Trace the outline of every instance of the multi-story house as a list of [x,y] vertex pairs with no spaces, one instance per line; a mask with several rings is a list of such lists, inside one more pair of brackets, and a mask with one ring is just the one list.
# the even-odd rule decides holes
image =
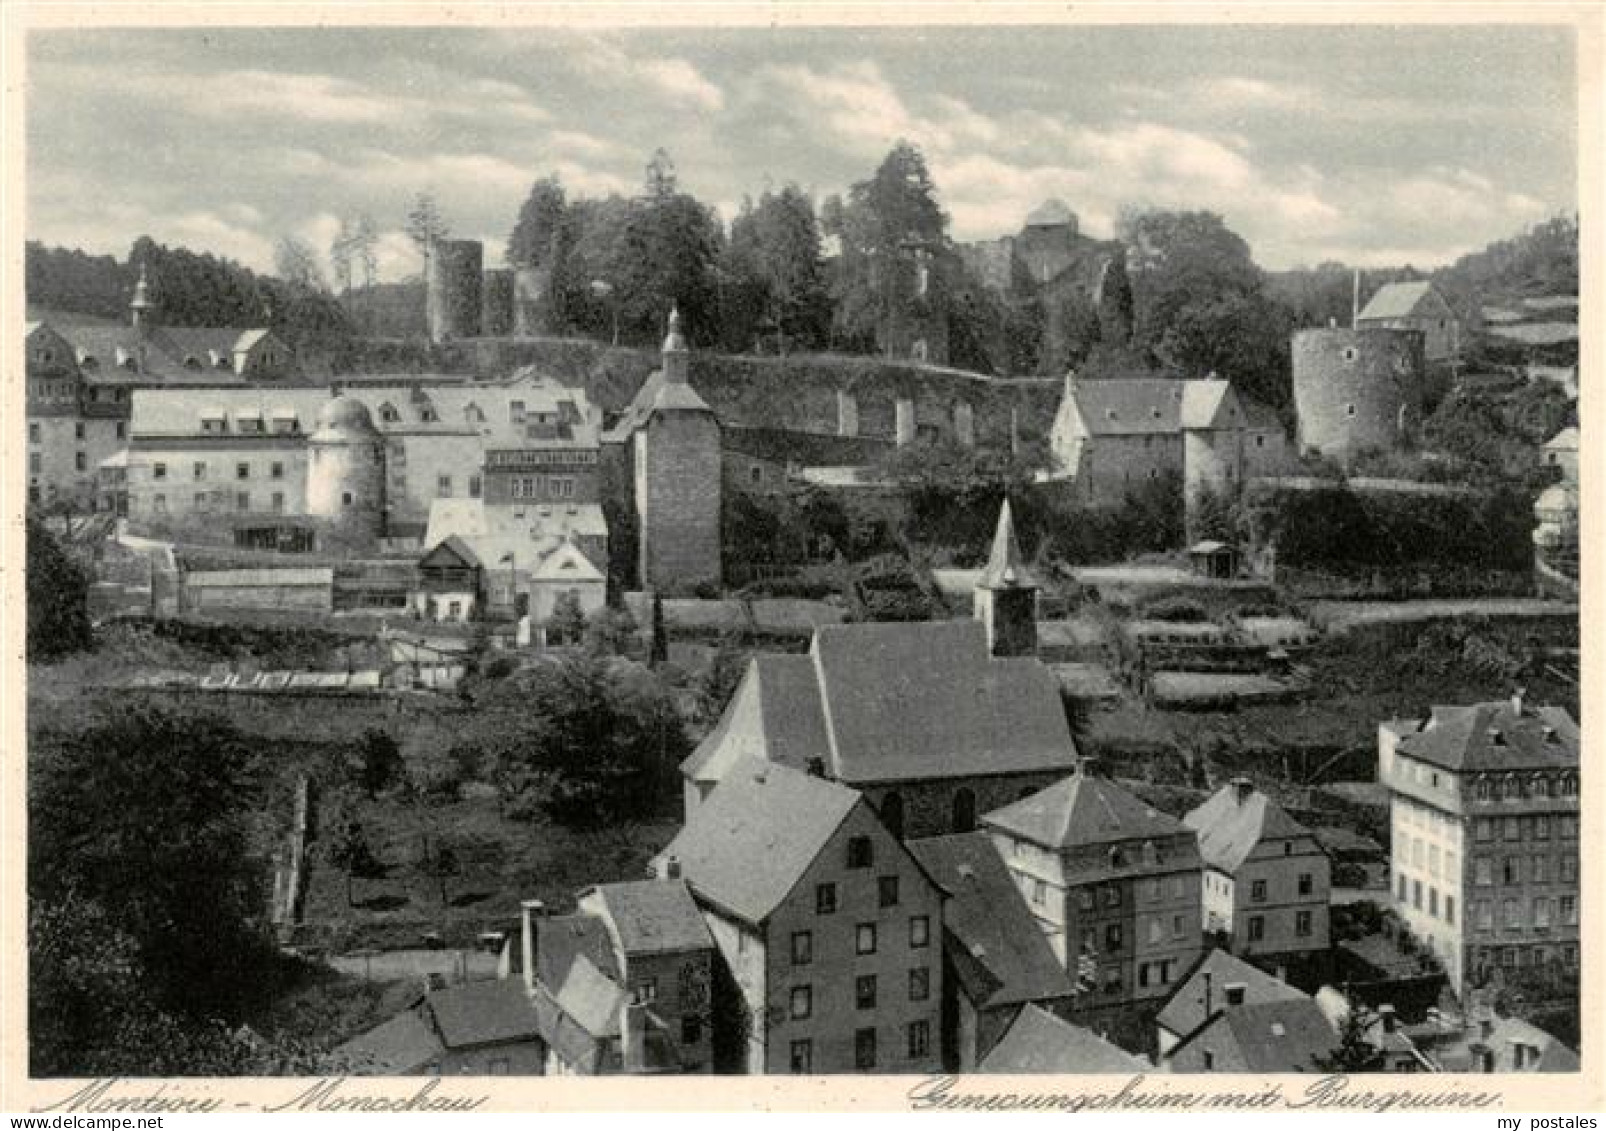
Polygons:
[[1379,781],[1388,787],[1391,805],[1393,906],[1443,964],[1455,991],[1501,979],[1511,971],[1554,966],[1575,971],[1579,961],[1579,733],[1575,721],[1560,707],[1530,707],[1519,692],[1508,701],[1461,706],[1435,706],[1427,720],[1388,720],[1379,727]]
[[1082,771],[1030,796],[984,816],[983,821],[1058,959],[1083,987],[1071,1020],[1108,1030],[1114,1040],[1128,1048],[1146,1048],[1152,1035],[1148,1024],[1162,999],[1186,973],[1201,952],[1201,862],[1195,832],[1085,767]]
[[701,909],[717,950],[712,1005],[715,1071],[761,1074],[930,1073],[941,1068],[939,1036],[943,995],[943,892],[857,791],[780,765],[750,759],[730,771],[653,864],[659,876],[683,878]]
[[1444,297],[1427,281],[1388,283],[1377,290],[1355,319],[1356,329],[1372,328],[1414,330],[1424,334],[1425,358],[1429,363],[1452,361],[1461,354],[1461,329],[1459,317]]
[[1183,817],[1184,824],[1196,832],[1203,863],[1203,906],[1206,931],[1223,935],[1236,956],[1258,959],[1290,958],[1327,951],[1329,945],[1330,859],[1314,835],[1247,779],[1238,777]]

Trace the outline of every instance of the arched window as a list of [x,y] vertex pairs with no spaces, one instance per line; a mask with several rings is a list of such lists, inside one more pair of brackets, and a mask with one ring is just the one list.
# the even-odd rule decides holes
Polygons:
[[888,830],[895,838],[902,839],[904,823],[904,810],[903,801],[899,793],[893,791],[887,793],[882,800],[880,810],[881,820]]
[[952,806],[952,832],[963,833],[973,831],[975,827],[976,813],[976,800],[973,791],[967,787],[962,787],[954,795]]

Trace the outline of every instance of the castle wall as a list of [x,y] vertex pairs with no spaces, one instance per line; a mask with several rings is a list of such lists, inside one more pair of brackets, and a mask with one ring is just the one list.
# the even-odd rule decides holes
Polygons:
[[512,269],[489,269],[484,272],[482,287],[481,333],[487,336],[499,337],[513,334],[514,328],[515,276]]
[[1368,448],[1391,450],[1397,448],[1420,415],[1425,367],[1423,335],[1406,330],[1326,328],[1300,331],[1294,335],[1292,345],[1293,379],[1299,449],[1345,460]]
[[476,240],[436,240],[427,259],[426,290],[426,310],[430,339],[437,343],[453,339],[479,336],[481,331],[483,255],[483,246]]

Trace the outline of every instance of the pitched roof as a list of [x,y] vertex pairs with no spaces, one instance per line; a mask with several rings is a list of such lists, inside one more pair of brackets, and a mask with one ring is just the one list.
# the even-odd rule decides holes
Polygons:
[[[1155,1019],[1159,1026],[1181,1037],[1190,1034],[1204,1023],[1208,1015],[1222,1009],[1226,1003],[1225,986],[1239,984],[1245,986],[1244,1003],[1249,1004],[1306,998],[1305,993],[1220,949],[1209,952],[1175,990]],[[1207,1011],[1206,985],[1209,989],[1209,1006]]]
[[1379,289],[1357,316],[1358,322],[1376,319],[1390,319],[1407,317],[1414,313],[1418,304],[1434,292],[1431,282],[1425,281],[1410,282],[1398,282],[1386,284]]
[[583,957],[594,967],[610,976],[617,974],[612,940],[606,925],[601,918],[589,913],[541,918],[537,925],[536,977],[539,982],[555,989],[562,985],[571,966]]
[[[548,558],[563,549],[574,538],[607,536],[608,528],[600,504],[527,504],[523,506],[487,505],[482,498],[438,498],[431,501],[423,544],[434,547],[454,535],[469,545],[487,570],[512,565],[522,572],[537,574]],[[574,574],[576,580],[599,580],[602,574],[591,577],[580,571]],[[559,578],[572,575],[558,572]]]
[[1228,1009],[1212,1025],[1227,1025],[1237,1050],[1236,1063],[1217,1063],[1217,1070],[1263,1073],[1324,1071],[1316,1064],[1317,1058],[1330,1055],[1338,1044],[1337,1034],[1323,1012],[1311,998],[1292,999],[1248,1004]]
[[944,909],[947,948],[966,994],[977,1008],[1068,998],[1074,994],[1073,984],[1056,958],[987,833],[977,832],[910,841],[905,845],[950,898]]
[[1145,1059],[1126,1052],[1088,1030],[1072,1024],[1034,1004],[1026,1004],[1000,1040],[982,1059],[978,1070],[989,1073],[1124,1074],[1148,1071],[1151,1067]]
[[1157,810],[1109,780],[1080,771],[1029,796],[983,816],[983,822],[1045,847],[1057,849],[1174,835],[1185,830],[1179,821]]
[[862,798],[855,790],[783,766],[759,764],[743,765],[723,779],[657,859],[677,858],[683,876],[696,895],[754,924],[762,922],[781,903]]
[[712,414],[713,410],[689,383],[665,381],[663,370],[659,369],[648,375],[632,400],[603,438],[611,442],[621,442],[647,423],[654,412],[674,410],[697,411]]
[[432,1015],[441,1038],[448,1048],[464,1048],[526,1040],[540,1036],[538,1018],[527,996],[521,979],[501,979],[465,983],[430,994],[423,1005]]
[[1258,790],[1249,791],[1246,784],[1242,797],[1237,783],[1229,783],[1183,817],[1183,822],[1198,833],[1200,854],[1205,863],[1228,873],[1236,872],[1261,841],[1268,839],[1290,839],[1312,836],[1311,832],[1292,818],[1276,802]]
[[1465,706],[1434,706],[1423,728],[1401,736],[1396,752],[1456,771],[1483,770],[1560,769],[1579,765],[1579,732],[1576,722],[1560,707],[1523,708],[1519,715],[1509,700]]
[[592,890],[605,911],[618,946],[628,956],[676,952],[712,948],[713,942],[706,925],[684,882],[680,880],[649,880],[600,885]]
[[1184,429],[1222,429],[1281,430],[1282,426],[1274,411],[1239,394],[1230,381],[1213,377],[1196,379],[1145,377],[1074,379],[1068,383],[1066,396],[1072,399],[1087,434],[1096,436],[1177,434]]
[[330,1055],[332,1069],[357,1075],[404,1075],[417,1073],[443,1052],[445,1047],[417,1006],[407,1009],[375,1027],[335,1048]]
[[1036,770],[1070,770],[1077,757],[1052,671],[1034,658],[994,658],[989,655],[983,625],[975,620],[823,626],[816,630],[811,654],[830,751],[831,776],[848,783],[924,779]]
[[1006,497],[1001,507],[989,558],[977,582],[977,587],[992,589],[1037,587],[1037,581],[1025,565],[1015,532],[1010,504]]
[[1548,450],[1561,451],[1579,451],[1579,430],[1577,426],[1569,426],[1561,430],[1542,445]]
[[465,566],[478,569],[482,564],[472,548],[463,538],[456,534],[451,534],[432,547],[420,560],[421,566],[442,551],[454,557]]
[[[1498,1071],[1575,1072],[1581,1067],[1578,1054],[1547,1032],[1519,1018],[1507,1017],[1497,1021],[1493,1031],[1485,1043],[1496,1051]],[[1518,1044],[1538,1051],[1538,1058],[1520,1068],[1516,1067],[1513,1049]]]

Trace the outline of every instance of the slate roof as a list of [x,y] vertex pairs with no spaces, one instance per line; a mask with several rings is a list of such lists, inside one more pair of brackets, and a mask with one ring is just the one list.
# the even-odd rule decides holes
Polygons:
[[[1521,1019],[1508,1017],[1496,1022],[1494,1029],[1486,1043],[1496,1051],[1496,1071],[1576,1072],[1581,1068],[1578,1054],[1545,1031]],[[1538,1050],[1538,1059],[1520,1069],[1515,1067],[1513,1048],[1518,1043]]]
[[511,978],[498,980],[469,982],[431,993],[423,1006],[432,1014],[441,1039],[447,1047],[456,1049],[529,1040],[540,1036],[538,1018],[525,992],[522,979]]
[[672,410],[695,411],[713,414],[713,410],[693,388],[689,383],[666,381],[660,368],[652,372],[639,388],[635,396],[603,438],[610,442],[621,442],[628,439],[636,430],[645,425],[654,412]]
[[949,897],[944,909],[945,944],[965,993],[977,1008],[1070,998],[1075,990],[1064,968],[1058,962],[987,833],[975,832],[910,841],[905,845]]
[[1009,501],[1005,499],[1001,507],[989,558],[977,582],[978,587],[993,589],[1038,587],[1038,583],[1026,566],[1017,540]]
[[781,766],[752,763],[726,776],[657,859],[677,858],[682,876],[698,896],[753,924],[762,923],[781,903],[862,798],[855,790]]
[[1026,1004],[998,1043],[981,1060],[978,1071],[989,1073],[1129,1074],[1151,1070],[1151,1066],[1145,1059],[1128,1053],[1086,1029],[1072,1024],[1033,1004]]
[[1579,732],[1576,722],[1560,707],[1524,708],[1519,716],[1509,700],[1465,706],[1434,706],[1426,725],[1399,738],[1396,752],[1455,771],[1549,769],[1576,767],[1579,761]]
[[1357,323],[1375,319],[1391,319],[1408,317],[1414,313],[1419,303],[1435,292],[1430,282],[1426,281],[1398,282],[1386,284],[1377,291],[1357,316]]
[[1179,821],[1153,808],[1119,786],[1101,777],[1078,772],[1029,796],[983,816],[983,822],[1050,849],[1070,848],[1146,838],[1169,837],[1185,830]]
[[1223,429],[1241,427],[1253,430],[1282,430],[1275,412],[1236,393],[1229,380],[1133,377],[1071,380],[1066,395],[1072,398],[1086,434],[1097,436],[1177,434],[1184,429]]
[[330,1054],[334,1069],[356,1075],[405,1075],[417,1073],[442,1054],[445,1047],[418,1007],[407,1009],[370,1030],[338,1046]]
[[628,956],[668,953],[713,948],[713,942],[706,925],[684,882],[679,880],[651,880],[600,885],[592,890],[605,908],[620,949]]
[[1227,873],[1235,873],[1261,841],[1269,839],[1292,839],[1312,836],[1311,832],[1292,818],[1276,802],[1258,790],[1251,791],[1240,801],[1238,786],[1231,782],[1184,816],[1183,822],[1198,833],[1200,854],[1205,863]]
[[560,987],[573,963],[584,957],[596,968],[610,976],[617,975],[612,941],[605,923],[596,916],[583,914],[541,918],[537,924],[536,976],[539,982],[550,987]]
[[1216,1070],[1262,1073],[1313,1072],[1325,1071],[1317,1066],[1315,1058],[1329,1056],[1338,1045],[1338,1035],[1313,999],[1303,998],[1250,1004],[1228,1009],[1210,1027],[1225,1025],[1230,1030],[1237,1055],[1217,1059]]
[[1211,1012],[1220,1011],[1226,1004],[1225,986],[1240,983],[1245,987],[1244,1004],[1295,1000],[1308,997],[1303,992],[1220,949],[1209,951],[1167,1001],[1156,1018],[1159,1026],[1183,1038],[1200,1027],[1206,1020],[1205,990],[1206,978],[1210,979]]
[[[599,503],[563,504],[487,505],[482,498],[438,498],[431,501],[423,545],[432,548],[454,535],[468,544],[486,569],[494,570],[508,566],[507,555],[512,554],[515,569],[534,574],[547,558],[562,548],[567,540],[585,537],[606,538],[609,530]],[[596,573],[595,577],[576,576],[577,580],[598,580],[603,575]]]

